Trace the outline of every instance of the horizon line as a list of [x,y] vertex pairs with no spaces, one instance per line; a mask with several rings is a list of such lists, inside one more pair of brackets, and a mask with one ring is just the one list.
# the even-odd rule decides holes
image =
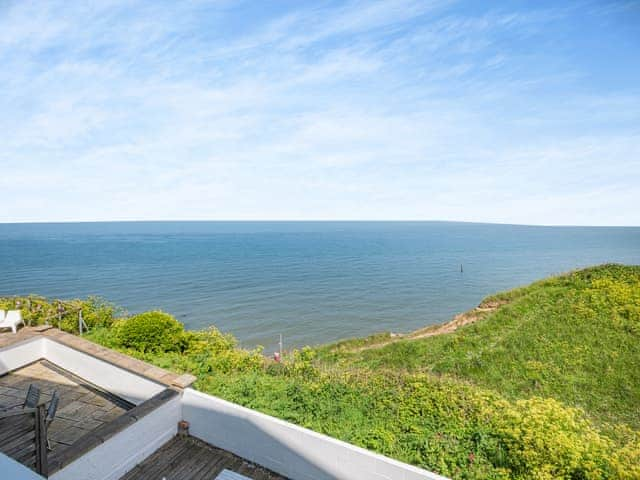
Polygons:
[[132,220],[87,220],[33,221],[0,221],[0,225],[35,225],[56,224],[60,225],[69,224],[149,223],[457,223],[483,225],[537,227],[580,228],[640,228],[640,225],[598,225],[576,224],[538,224],[503,222],[456,220],[412,219],[232,219],[158,219],[150,219]]

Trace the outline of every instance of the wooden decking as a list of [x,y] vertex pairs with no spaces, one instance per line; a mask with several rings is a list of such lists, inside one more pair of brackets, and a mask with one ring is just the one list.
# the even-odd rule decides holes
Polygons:
[[149,479],[184,480],[214,480],[222,470],[227,469],[241,474],[254,480],[285,480],[287,479],[264,468],[251,463],[229,452],[214,447],[202,441],[190,436],[176,436],[159,449],[142,463],[125,475],[121,480],[145,480]]
[[100,390],[69,373],[44,360],[42,360],[6,374],[0,377],[0,406],[7,406],[23,403],[30,383],[35,385],[41,389],[40,402],[49,402],[54,389],[59,393],[60,401],[56,416],[48,430],[51,449],[50,455],[69,447],[83,435],[115,419],[133,406],[127,402]]
[[45,475],[48,471],[45,419],[46,412],[42,405],[35,408],[19,408],[6,411],[0,413],[0,451],[40,474]]

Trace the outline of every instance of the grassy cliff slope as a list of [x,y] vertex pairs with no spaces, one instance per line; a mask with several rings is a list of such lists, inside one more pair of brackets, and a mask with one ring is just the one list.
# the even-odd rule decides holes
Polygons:
[[[172,317],[157,311],[122,319],[112,307],[96,301],[85,302],[93,340],[177,372],[189,371],[198,377],[196,388],[422,467],[458,479],[552,479],[640,478],[640,341],[640,267],[604,265],[556,277],[486,299],[480,307],[440,331],[450,332],[435,336],[433,328],[400,337],[385,334],[292,352],[280,365],[262,356],[260,351],[237,349],[235,339],[213,328],[203,332],[186,332]],[[52,306],[46,300],[33,298],[24,314],[38,322]],[[73,329],[73,321],[63,322],[63,328]],[[7,307],[16,299],[6,299]]]
[[527,398],[534,396],[553,397],[569,405],[582,408],[597,422],[624,422],[640,429],[640,286],[640,267],[609,265],[587,269],[537,282],[529,286],[489,297],[482,303],[501,305],[481,320],[449,334],[417,339],[399,339],[379,348],[353,348],[348,342],[320,348],[321,358],[330,363],[374,369],[428,373],[451,376],[497,392],[510,399]]

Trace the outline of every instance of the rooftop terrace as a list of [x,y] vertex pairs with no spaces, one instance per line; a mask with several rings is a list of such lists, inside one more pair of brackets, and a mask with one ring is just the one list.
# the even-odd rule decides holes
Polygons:
[[48,436],[50,443],[50,454],[57,453],[72,445],[84,435],[110,422],[132,408],[134,405],[107,392],[60,368],[45,360],[41,360],[0,376],[0,407],[19,404],[24,401],[29,385],[36,385],[41,391],[40,402],[49,403],[54,390],[58,392],[60,400],[54,423],[53,421],[48,430]]
[[[439,476],[189,388],[195,378],[190,375],[177,375],[50,327],[22,328],[17,334],[0,333],[0,405],[13,405],[23,402],[29,385],[34,384],[42,391],[41,401],[46,403],[55,389],[60,397],[59,409],[46,434],[52,448],[47,452],[37,438],[42,438],[38,409],[25,412],[26,423],[17,420],[18,416],[0,416],[0,451],[14,459],[0,453],[0,477],[30,480],[42,478],[23,466],[35,469],[53,480],[139,480],[143,479],[190,480],[214,480],[223,472],[229,478],[246,478],[256,480],[443,480]],[[32,446],[23,447],[36,438],[35,459]],[[42,457],[47,465],[45,470],[40,469]]]

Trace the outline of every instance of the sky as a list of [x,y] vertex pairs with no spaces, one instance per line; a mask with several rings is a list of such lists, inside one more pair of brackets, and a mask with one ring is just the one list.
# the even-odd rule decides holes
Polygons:
[[99,1],[91,2],[0,0],[0,222],[139,220],[447,220],[552,225],[640,225],[640,0],[527,1],[322,1]]

